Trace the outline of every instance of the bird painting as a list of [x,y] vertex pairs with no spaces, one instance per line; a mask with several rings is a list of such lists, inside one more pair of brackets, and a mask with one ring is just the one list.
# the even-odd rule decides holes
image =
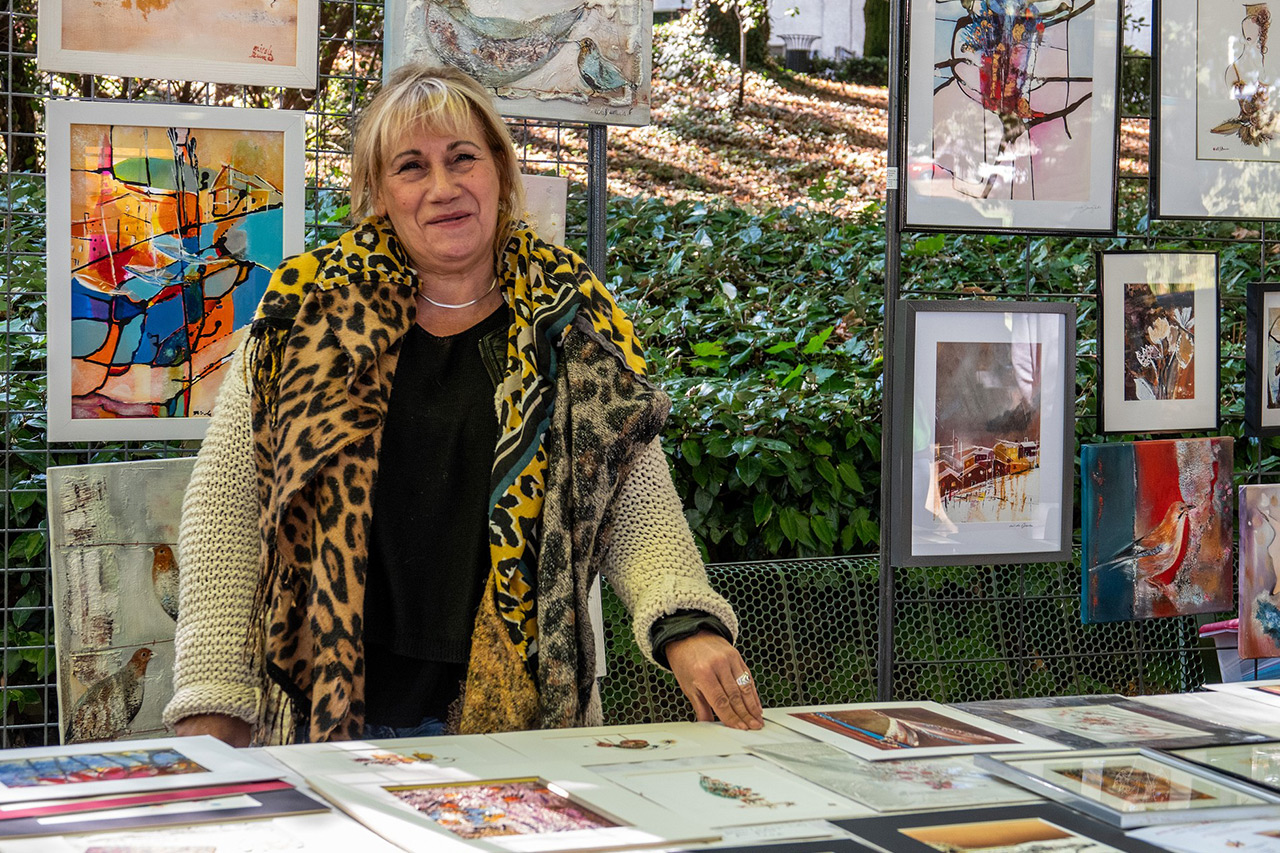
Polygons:
[[171,547],[166,544],[153,546],[152,575],[153,588],[160,605],[169,616],[176,621],[178,616],[179,567]]
[[135,651],[127,663],[118,670],[92,683],[76,703],[68,716],[64,740],[66,744],[115,740],[124,734],[138,713],[143,703],[145,673],[153,654],[150,648],[143,647]]
[[627,89],[633,86],[623,75],[616,65],[604,57],[595,41],[590,38],[582,38],[577,43],[579,47],[577,65],[581,78],[594,93],[611,97],[624,94]]
[[521,79],[543,67],[561,50],[571,29],[582,19],[587,7],[586,3],[528,20],[473,15],[465,0],[429,0],[426,7],[427,41],[442,61],[471,75],[483,85],[495,90]]
[[1123,569],[1134,578],[1145,582],[1158,590],[1163,590],[1173,583],[1186,558],[1192,512],[1196,506],[1179,499],[1170,504],[1159,524],[1105,561],[1092,567],[1092,571]]

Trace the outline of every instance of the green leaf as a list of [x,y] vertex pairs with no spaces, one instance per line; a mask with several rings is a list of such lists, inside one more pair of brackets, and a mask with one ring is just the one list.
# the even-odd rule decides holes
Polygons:
[[764,525],[772,517],[774,510],[774,502],[771,496],[766,492],[760,492],[755,498],[753,502],[753,514],[755,522],[758,527]]
[[818,456],[830,456],[833,451],[831,443],[824,439],[810,435],[805,437],[804,444],[811,452]]
[[712,356],[722,356],[727,354],[727,351],[721,343],[716,340],[711,342],[695,342],[692,347],[694,354],[701,357]]
[[810,520],[810,526],[815,537],[822,543],[827,546],[833,546],[836,540],[837,531],[834,526],[830,523],[826,517],[814,515]]
[[703,488],[695,490],[694,501],[696,508],[705,515],[709,513],[713,504],[713,495]]
[[681,454],[694,468],[700,464],[702,457],[702,450],[699,444],[695,441],[691,439],[687,439],[681,442],[680,448]]
[[798,343],[794,341],[784,341],[769,347],[764,351],[768,354],[775,354],[798,347]]
[[749,487],[754,485],[763,471],[763,464],[759,458],[755,456],[746,456],[739,459],[735,468],[738,475],[745,485]]
[[838,474],[841,480],[849,489],[860,494],[864,493],[865,489],[857,472],[853,465],[848,462],[840,462],[836,468]]
[[819,457],[814,460],[814,468],[819,475],[829,483],[834,485],[837,481],[837,474],[834,466],[827,459]]
[[811,337],[801,352],[807,354],[813,354],[819,352],[836,327],[833,325]]

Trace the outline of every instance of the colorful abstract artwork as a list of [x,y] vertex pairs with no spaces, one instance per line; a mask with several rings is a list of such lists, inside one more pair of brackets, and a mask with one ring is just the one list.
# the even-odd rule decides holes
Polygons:
[[52,755],[45,758],[14,761],[0,761],[0,783],[7,788],[23,788],[54,785],[69,785],[145,777],[168,776],[208,772],[208,770],[175,749],[148,749],[146,750],[94,753],[60,756]]
[[1218,612],[1231,608],[1233,597],[1233,497],[1231,489],[1233,438],[1180,439],[1084,446],[1082,453],[1083,502],[1082,506],[1083,562],[1082,618],[1088,623]]
[[106,3],[99,0],[44,0],[39,9],[38,64],[43,70],[244,84],[315,88],[318,32],[318,0],[219,0],[215,4],[198,0],[143,0]]
[[649,122],[653,0],[516,0],[389,0],[384,65],[387,73],[409,61],[422,60],[463,70],[493,92],[503,115],[622,125],[643,125]]
[[899,830],[902,834],[942,853],[1120,853],[1116,848],[1038,818],[949,824]]
[[51,152],[59,162],[50,165],[50,299],[56,325],[50,341],[50,433],[59,440],[81,438],[199,437],[210,414],[219,384],[274,269],[300,242],[300,217],[287,209],[298,201],[292,182],[301,178],[301,117],[279,111],[197,110],[172,106],[53,102],[49,105]]
[[1247,660],[1280,656],[1280,485],[1243,485],[1238,492],[1240,549],[1239,562],[1239,656]]
[[1268,62],[1273,3],[1264,2],[1227,4],[1197,0],[1197,29],[1198,51],[1203,67],[1197,77],[1197,156],[1203,160],[1280,160],[1280,146],[1273,145],[1280,120],[1277,110],[1277,84],[1280,80],[1280,66],[1274,58]]
[[541,780],[531,778],[470,783],[386,787],[386,791],[449,831],[464,839],[543,834],[614,827],[623,825],[552,790]]
[[[908,223],[1004,228],[1104,230],[1112,228],[1112,206],[1105,193],[1114,183],[1114,95],[1117,34],[1116,3],[1091,0],[916,0],[912,3],[910,109],[908,120],[909,188]],[[948,223],[943,216],[949,212],[965,218]]]
[[896,709],[880,709],[872,708],[799,713],[792,715],[800,720],[881,750],[908,750],[933,747],[1016,743],[1014,739],[995,734],[927,709],[905,707]]

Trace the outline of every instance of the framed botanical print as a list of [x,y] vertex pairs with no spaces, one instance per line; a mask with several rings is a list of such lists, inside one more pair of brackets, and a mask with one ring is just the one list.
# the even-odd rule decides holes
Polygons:
[[161,2],[102,2],[98,0],[41,0],[39,7],[37,61],[41,70],[238,84],[285,86],[312,89],[316,88],[319,0],[165,0]]
[[1082,508],[1082,620],[1087,623],[1117,621],[1220,612],[1231,608],[1233,600],[1233,439],[1228,437],[1089,444],[1081,450]]
[[460,69],[477,80],[493,94],[501,115],[574,122],[639,126],[649,124],[652,65],[653,0],[602,0],[586,3],[569,0],[387,0],[383,65],[384,77],[407,62],[419,60]]
[[895,355],[903,376],[894,389],[894,422],[902,425],[895,439],[892,562],[905,566],[977,564],[1013,559],[1021,562],[1066,560],[1070,551],[1073,496],[1073,403],[1075,391],[1075,308],[1068,303],[905,301],[898,302]]
[[1250,434],[1257,436],[1269,436],[1280,435],[1280,283],[1252,283],[1248,286],[1247,299],[1245,397],[1245,422]]
[[1098,433],[1158,433],[1216,430],[1219,424],[1219,376],[1218,257],[1213,253],[1179,252],[1103,252],[1098,254],[1099,364]]
[[1117,86],[1121,36],[1119,0],[1068,0],[1053,4],[1029,0],[1002,2],[962,0],[911,0],[906,24],[910,55],[902,181],[905,187],[903,228],[912,230],[1114,233],[1118,135]]
[[234,109],[163,104],[52,101],[47,104],[48,148],[48,425],[51,441],[187,439],[203,437],[219,386],[276,265],[303,249],[303,113],[291,111]]
[[1162,0],[1156,5],[1157,21],[1153,43],[1156,87],[1152,159],[1153,175],[1151,195],[1152,216],[1163,218],[1221,219],[1280,219],[1280,141],[1275,138],[1280,125],[1280,106],[1273,92],[1280,77],[1280,60],[1267,52],[1273,13],[1268,2],[1213,3],[1208,0]]

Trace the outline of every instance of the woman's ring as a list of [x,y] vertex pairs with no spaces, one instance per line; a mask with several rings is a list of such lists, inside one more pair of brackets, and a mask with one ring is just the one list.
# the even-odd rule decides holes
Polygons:
[[745,687],[752,683],[752,678],[749,672],[745,672],[736,678],[736,683],[741,687]]

